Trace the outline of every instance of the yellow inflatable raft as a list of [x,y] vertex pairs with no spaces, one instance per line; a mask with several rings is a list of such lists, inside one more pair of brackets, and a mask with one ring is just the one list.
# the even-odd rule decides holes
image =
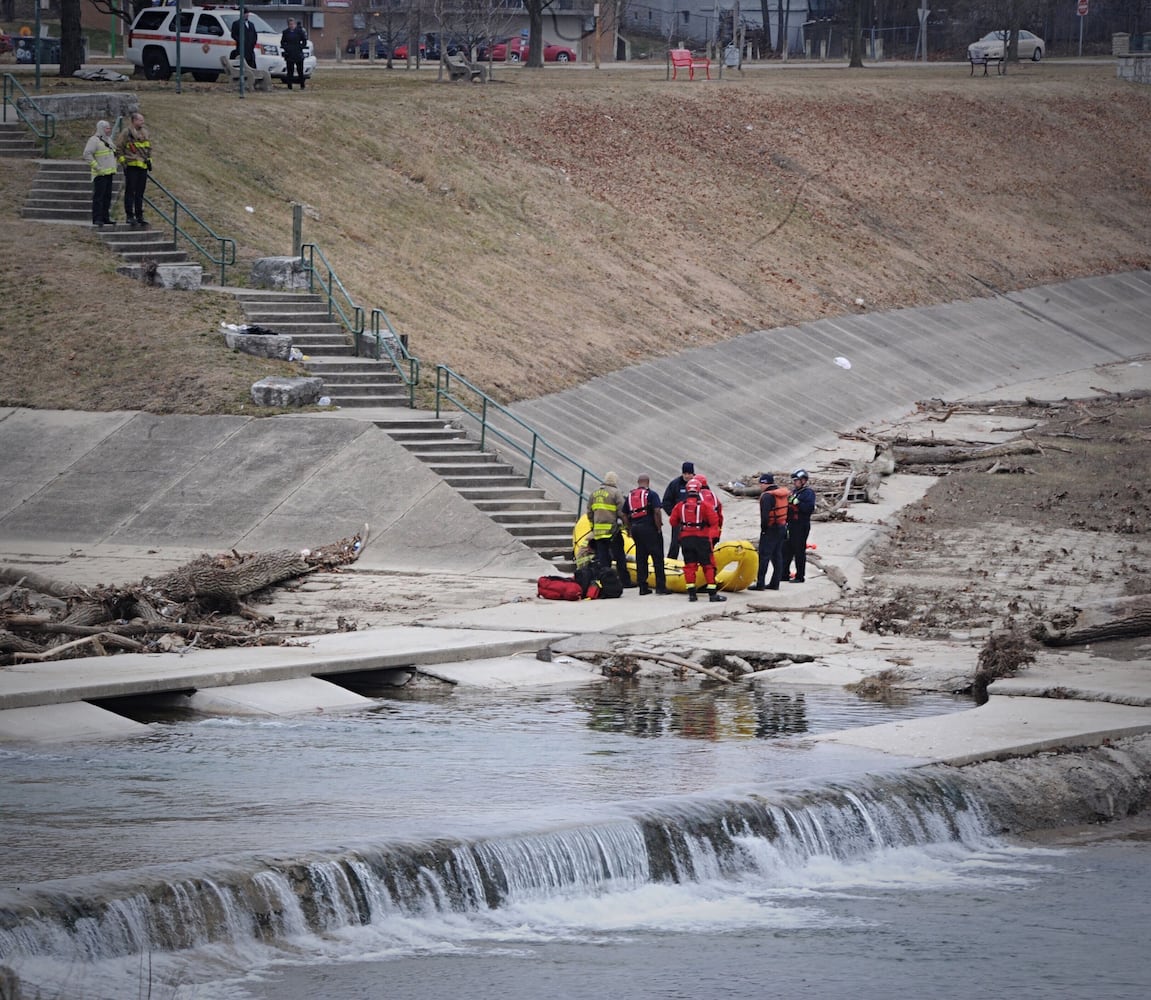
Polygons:
[[[716,580],[719,589],[731,592],[743,590],[755,583],[758,569],[758,555],[756,546],[745,540],[722,540],[715,546]],[[684,563],[680,560],[665,558],[665,575],[668,589],[683,593],[688,589],[684,573]],[[573,531],[573,552],[586,539],[590,544],[591,536],[591,523],[586,513],[577,522]],[[625,531],[624,538],[629,574],[632,583],[636,582],[635,544],[631,536]],[[700,588],[706,586],[702,571],[697,571],[696,586]],[[649,570],[647,585],[655,588],[654,570]]]

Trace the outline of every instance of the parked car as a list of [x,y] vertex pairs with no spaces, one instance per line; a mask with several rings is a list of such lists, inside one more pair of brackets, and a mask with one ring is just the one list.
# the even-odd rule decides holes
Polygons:
[[[987,59],[1003,59],[1005,55],[1007,33],[1003,29],[989,33],[968,47],[968,59],[977,62]],[[1017,38],[1017,51],[1020,59],[1030,59],[1037,62],[1042,59],[1045,46],[1044,40],[1031,32],[1020,29]]]
[[374,40],[375,59],[387,59],[389,50],[382,35],[377,33],[360,38],[351,39],[345,51],[349,54],[358,53],[360,59],[368,59],[371,54],[371,48]]
[[[408,43],[404,42],[395,46],[392,57],[396,60],[407,60],[409,56],[409,48]],[[421,43],[418,50],[420,59],[425,61],[428,57],[425,45]]]
[[[480,46],[477,57],[479,61],[505,61],[520,62],[528,57],[528,40],[520,37],[496,41],[490,48],[490,56],[486,46]],[[544,42],[543,57],[545,62],[557,62],[564,63],[576,61],[576,54],[571,48],[554,43]]]

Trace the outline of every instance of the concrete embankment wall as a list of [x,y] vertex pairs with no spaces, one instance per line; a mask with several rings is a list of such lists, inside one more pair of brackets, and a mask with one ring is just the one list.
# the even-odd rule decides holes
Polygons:
[[127,412],[97,413],[0,409],[0,561],[37,553],[50,577],[52,556],[88,549],[93,557],[121,554],[131,570],[104,583],[136,578],[150,551],[176,556],[218,551],[316,547],[352,535],[369,524],[370,536],[359,564],[361,568],[539,575],[548,565],[460,496],[418,460],[370,422],[349,419],[164,416]]
[[[899,416],[916,400],[937,397],[953,399],[1020,382],[1127,359],[1151,351],[1151,272],[1140,271],[1061,283],[988,298],[929,307],[840,317],[796,326],[749,333],[729,341],[616,371],[573,389],[516,404],[512,410],[558,448],[599,475],[613,469],[626,486],[637,472],[649,471],[658,490],[690,459],[715,482],[760,469],[786,470],[816,447],[834,445],[837,434],[868,422]],[[561,461],[556,466],[570,478],[573,471]]]

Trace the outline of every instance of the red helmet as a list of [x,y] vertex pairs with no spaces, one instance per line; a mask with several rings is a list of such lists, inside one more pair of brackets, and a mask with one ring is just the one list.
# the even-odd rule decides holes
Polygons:
[[708,482],[706,476],[700,474],[695,477],[698,481],[701,488],[708,487]]
[[699,494],[701,487],[702,489],[700,479],[697,477],[688,481],[686,489],[687,493],[691,494],[692,493]]

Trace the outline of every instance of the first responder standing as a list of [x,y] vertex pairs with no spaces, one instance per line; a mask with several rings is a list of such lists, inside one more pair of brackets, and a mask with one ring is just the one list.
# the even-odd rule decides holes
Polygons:
[[719,541],[724,521],[722,502],[709,486],[706,476],[698,474],[697,478],[700,484],[700,498],[714,510],[717,516],[717,526],[710,540],[713,549]]
[[83,151],[83,159],[89,163],[93,188],[92,193],[92,225],[98,227],[112,224],[110,209],[113,183],[117,170],[116,152],[112,139],[112,124],[105,120],[97,122],[95,133],[88,140]]
[[[688,460],[682,463],[681,474],[669,482],[662,497],[662,508],[666,514],[670,515],[677,504],[685,499],[687,495],[687,484],[695,475],[694,464]],[[671,536],[666,558],[675,559],[679,558],[679,539],[678,528],[673,525],[671,529]]]
[[805,583],[806,554],[807,540],[810,532],[811,518],[816,506],[816,496],[814,491],[808,484],[809,480],[808,473],[803,469],[797,469],[792,474],[792,488],[789,499],[782,579],[788,580],[792,562],[794,561],[795,573],[790,578],[791,583]]
[[122,130],[115,144],[117,158],[124,168],[124,203],[127,223],[134,226],[146,226],[142,215],[144,194],[149,172],[152,168],[152,144],[143,114],[138,111],[131,114],[128,125]]
[[718,520],[715,510],[703,501],[700,496],[701,487],[697,479],[691,479],[687,485],[687,497],[675,506],[670,517],[671,526],[679,529],[679,537],[684,559],[684,576],[690,602],[697,601],[697,571],[702,568],[710,602],[725,602],[726,598],[718,593],[711,538],[718,529]]
[[622,533],[623,519],[623,498],[618,488],[618,478],[615,472],[607,472],[603,481],[591,494],[589,506],[597,568],[600,572],[610,568],[614,560],[620,579],[620,583],[625,588],[632,586],[627,569],[626,556]]
[[298,25],[294,18],[288,17],[287,26],[281,34],[281,50],[286,62],[286,77],[287,89],[292,90],[294,77],[298,77],[299,86],[301,90],[305,89],[304,64],[304,54],[309,39],[302,25]]
[[[787,521],[790,495],[788,489],[781,485],[776,485],[773,474],[765,473],[759,477],[761,493],[759,501],[760,509],[760,533],[758,547],[758,560],[757,581],[752,589],[761,591],[767,589],[778,590],[784,569],[784,547],[787,530]],[[769,567],[771,575],[769,583],[765,584]]]
[[648,583],[648,568],[649,558],[653,566],[655,578],[655,593],[660,594],[669,594],[666,584],[666,569],[664,559],[661,498],[650,487],[650,477],[644,473],[637,477],[637,485],[627,495],[624,506],[630,532],[635,544],[636,579],[641,597],[653,592]]

